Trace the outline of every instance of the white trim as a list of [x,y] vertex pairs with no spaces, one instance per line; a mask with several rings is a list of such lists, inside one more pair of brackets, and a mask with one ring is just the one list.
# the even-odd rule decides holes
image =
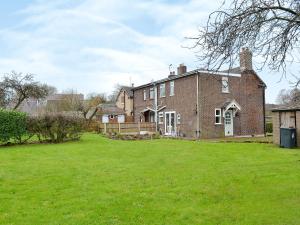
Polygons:
[[147,90],[145,88],[143,91],[143,100],[146,101],[147,99]]
[[[170,136],[172,136],[172,133],[167,133],[167,118],[166,114],[174,114],[174,128],[175,134],[174,134],[175,136],[177,132],[176,119],[176,111],[167,111],[169,112],[165,112],[165,120],[164,118],[165,122],[165,135]],[[169,115],[169,119],[171,118]]]
[[207,71],[203,70],[197,70],[197,72],[210,74],[214,75],[229,76],[237,77],[241,77],[241,74],[230,73],[222,72]]
[[[221,125],[222,123],[222,109],[220,108],[215,108],[215,119],[214,117],[215,121],[215,125]],[[220,122],[218,123],[216,123],[216,119],[217,117],[220,118]],[[219,111],[220,113],[218,116],[216,112]]]
[[[153,87],[149,89],[149,99],[154,99],[155,92]],[[151,96],[151,91],[153,94],[152,98]]]
[[[164,112],[159,112],[159,117],[158,122],[159,124],[163,124],[164,122]],[[162,123],[160,120],[162,117]]]
[[[170,92],[169,96],[174,96],[175,94],[175,81],[173,80],[169,82],[169,86]],[[173,93],[171,93],[171,90],[173,90]],[[171,85],[172,84],[174,85]]]
[[[241,111],[241,106],[234,100],[232,100],[226,107],[225,109],[224,107],[223,113],[223,117],[225,117],[225,114],[230,108],[237,109],[240,111]],[[233,116],[235,117],[237,111],[235,110],[234,109]]]
[[[166,84],[165,83],[161,83],[159,86],[159,91],[160,89],[159,96],[161,98],[166,97]],[[162,91],[160,90],[162,90],[162,86],[164,86],[164,95],[162,95]]]
[[225,77],[223,75],[221,85],[221,89],[222,93],[229,93],[229,82],[228,77],[229,76]]

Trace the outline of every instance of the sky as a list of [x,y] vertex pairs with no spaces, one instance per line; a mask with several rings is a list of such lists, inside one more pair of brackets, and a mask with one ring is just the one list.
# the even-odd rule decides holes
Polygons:
[[[195,50],[185,48],[194,44],[185,37],[193,37],[197,35],[199,27],[204,25],[210,12],[216,10],[220,5],[220,0],[210,1],[204,0],[85,0],[11,0],[0,2],[0,76],[13,70],[19,72],[34,74],[36,80],[56,87],[60,92],[72,89],[84,94],[93,93],[110,93],[114,88],[116,84],[127,85],[133,83],[137,86],[155,80],[165,78],[169,73],[169,65],[172,64],[174,71],[181,62],[187,66],[188,71],[199,68],[199,63]],[[281,74],[266,69],[258,73],[268,86],[266,93],[266,101],[274,104],[279,90],[291,88],[293,78],[289,73],[296,73],[294,65],[288,68],[286,78],[281,79]],[[254,56],[254,66],[259,64]]]

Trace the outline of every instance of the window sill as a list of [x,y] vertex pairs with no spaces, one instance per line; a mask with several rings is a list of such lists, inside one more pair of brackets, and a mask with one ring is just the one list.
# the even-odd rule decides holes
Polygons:
[[215,123],[215,125],[224,125],[221,123]]
[[160,98],[165,98],[167,96],[160,96]]
[[174,93],[173,95],[169,95],[170,97],[175,96]]
[[224,94],[229,94],[231,92],[221,92]]

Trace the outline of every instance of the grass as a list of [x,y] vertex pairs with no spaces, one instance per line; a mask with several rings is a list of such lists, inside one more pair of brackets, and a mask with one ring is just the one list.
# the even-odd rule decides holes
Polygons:
[[20,224],[24,225],[49,224],[147,224],[151,225],[162,224],[174,225],[179,224],[231,224],[300,224],[300,152],[296,150],[284,150],[269,144],[247,143],[214,143],[177,140],[117,141],[106,139],[97,135],[86,134],[81,141],[61,144],[28,145],[0,148],[0,224]]

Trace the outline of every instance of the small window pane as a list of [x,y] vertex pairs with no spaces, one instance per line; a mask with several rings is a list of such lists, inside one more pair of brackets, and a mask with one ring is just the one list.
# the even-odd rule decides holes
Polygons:
[[160,97],[165,97],[165,84],[160,84]]
[[228,77],[222,77],[222,93],[228,93],[229,91],[229,86]]
[[173,96],[174,94],[174,81],[171,81],[170,84],[170,96]]
[[150,94],[150,99],[154,99],[154,88],[150,88],[150,93],[149,96]]

